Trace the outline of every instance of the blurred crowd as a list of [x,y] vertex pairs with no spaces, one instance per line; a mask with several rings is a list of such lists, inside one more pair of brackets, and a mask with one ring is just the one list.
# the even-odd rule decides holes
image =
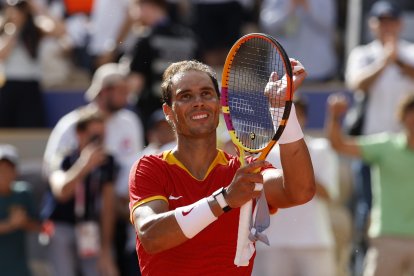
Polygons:
[[[46,186],[37,204],[31,191],[33,183],[22,181],[19,172],[19,149],[12,145],[0,145],[0,270],[2,275],[140,275],[135,248],[135,231],[129,221],[128,198],[128,179],[130,166],[142,155],[160,152],[174,147],[175,136],[162,111],[160,83],[163,71],[173,62],[188,59],[197,59],[215,68],[219,75],[229,49],[236,40],[246,33],[262,32],[276,37],[290,56],[299,60],[309,72],[304,86],[317,84],[319,88],[337,81],[345,92],[327,102],[327,128],[319,130],[316,137],[306,130],[310,102],[299,92],[294,101],[312,158],[318,190],[314,200],[302,206],[284,210],[274,216],[270,237],[272,244],[270,248],[258,247],[254,276],[325,275],[414,275],[414,208],[409,198],[412,192],[414,159],[414,105],[410,96],[414,94],[414,35],[413,4],[409,1],[277,0],[0,0],[0,130],[45,128],[47,114],[43,95],[49,90],[75,90],[84,92],[85,103],[61,117],[48,136],[40,175]],[[43,267],[34,266],[24,241],[24,235],[29,232],[36,233],[36,243],[45,253]],[[382,162],[388,155],[395,159],[394,164],[405,163],[403,173],[387,170],[392,164]],[[219,147],[231,149],[230,140],[224,132],[219,138]],[[280,167],[277,148],[269,155],[269,161]],[[379,154],[381,146],[394,149]],[[398,152],[398,145],[404,149],[404,153]],[[398,202],[404,194],[408,199]],[[340,118],[339,127],[333,123]]]

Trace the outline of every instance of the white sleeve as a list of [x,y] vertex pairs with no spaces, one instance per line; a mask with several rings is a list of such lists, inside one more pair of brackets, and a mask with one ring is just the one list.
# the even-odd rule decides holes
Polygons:
[[328,142],[323,138],[317,138],[307,144],[308,146],[312,161],[314,169],[315,179],[326,188],[330,196],[334,199],[338,198],[339,194],[339,162],[337,154],[332,150]]
[[290,16],[289,12],[290,1],[282,0],[264,0],[262,4],[259,19],[260,25],[263,30],[267,33],[273,34],[278,33],[283,29],[286,23]]
[[131,167],[138,157],[139,153],[143,150],[144,146],[144,132],[142,124],[138,117],[132,112],[128,110],[124,112],[123,126],[127,134],[130,139],[127,139],[131,142],[128,152],[121,155],[117,154],[117,161],[120,167],[117,179],[115,188],[117,194],[123,196],[128,195],[129,175]]
[[78,146],[78,142],[75,133],[74,126],[76,119],[76,115],[73,113],[69,113],[69,114],[60,119],[56,126],[53,129],[49,137],[45,150],[43,158],[43,174],[47,178],[51,170],[55,168],[56,165],[54,161],[58,159],[66,153],[71,150]]
[[117,46],[116,44],[116,40],[124,20],[127,15],[128,7],[128,0],[95,0],[91,17],[92,26],[91,35],[91,39],[89,47],[89,51],[94,55],[100,55]]

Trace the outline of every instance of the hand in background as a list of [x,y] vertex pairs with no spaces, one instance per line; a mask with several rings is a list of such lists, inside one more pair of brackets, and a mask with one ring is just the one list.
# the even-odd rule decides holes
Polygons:
[[343,94],[337,93],[330,95],[327,100],[329,114],[334,118],[339,118],[344,115],[348,108],[348,102],[346,98]]
[[26,212],[22,207],[18,206],[12,206],[14,207],[10,208],[9,218],[9,222],[13,230],[21,229],[25,228],[26,225],[29,221],[29,219]]
[[102,145],[92,143],[88,145],[82,150],[80,158],[85,161],[85,165],[88,169],[90,171],[94,170],[94,169],[103,164],[106,159],[107,155]]

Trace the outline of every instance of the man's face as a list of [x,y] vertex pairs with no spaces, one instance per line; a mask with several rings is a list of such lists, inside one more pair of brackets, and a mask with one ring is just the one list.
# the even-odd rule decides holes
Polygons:
[[389,39],[389,37],[393,37],[398,38],[400,34],[402,26],[402,24],[401,19],[397,18],[389,17],[379,17],[377,18],[371,18],[369,23],[371,28],[371,29],[378,39],[382,41]]
[[78,135],[79,143],[81,146],[81,149],[90,143],[102,144],[105,136],[105,125],[103,122],[99,121],[92,121],[94,122],[90,122],[84,131],[78,131]]
[[105,87],[103,91],[102,91],[105,97],[105,105],[109,112],[115,112],[123,108],[128,104],[128,100],[129,94],[127,86],[126,81],[122,79],[121,79],[106,87]]
[[173,124],[178,135],[198,137],[214,133],[218,125],[219,120],[220,104],[212,80],[206,73],[198,71],[189,71],[177,74],[172,78],[171,93],[171,107],[164,104],[164,111],[167,115],[167,119]]
[[9,189],[10,185],[10,183],[16,179],[16,169],[14,165],[8,161],[6,160],[0,160],[0,190],[5,190]]

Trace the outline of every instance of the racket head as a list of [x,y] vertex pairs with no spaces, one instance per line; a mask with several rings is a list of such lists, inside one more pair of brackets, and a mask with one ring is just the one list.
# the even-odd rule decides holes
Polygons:
[[223,68],[221,90],[221,102],[224,119],[233,143],[240,149],[253,154],[262,152],[260,159],[264,159],[280,137],[286,125],[292,104],[293,90],[292,70],[289,58],[282,46],[271,36],[259,33],[252,33],[242,37],[233,45],[228,54]]

